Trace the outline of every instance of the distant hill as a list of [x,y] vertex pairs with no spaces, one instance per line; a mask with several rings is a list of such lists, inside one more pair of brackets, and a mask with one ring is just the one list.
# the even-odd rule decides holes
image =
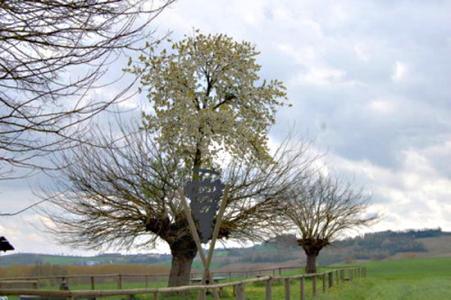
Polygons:
[[[440,229],[425,229],[423,230],[388,231],[369,233],[356,237],[338,241],[321,251],[318,259],[320,264],[325,265],[335,263],[365,260],[380,260],[389,258],[412,257],[440,257],[451,256],[451,232],[444,232]],[[298,246],[294,235],[282,235],[258,245],[246,248],[236,248],[220,249],[216,251],[213,263],[213,269],[232,270],[238,268],[242,270],[285,265],[301,265],[306,261],[302,249]],[[89,257],[23,253],[0,256],[0,266],[19,265],[53,264],[62,265],[101,265],[112,264],[169,265],[171,257],[169,254],[145,254],[137,255],[105,254]],[[194,264],[194,268],[200,268],[201,264],[197,259]]]
[[[325,265],[336,263],[366,260],[380,260],[389,258],[406,257],[438,257],[451,256],[451,232],[444,232],[440,229],[425,229],[423,230],[389,231],[370,233],[365,234],[361,236],[346,239],[335,242],[321,251],[318,260],[320,264]],[[218,267],[229,265],[236,266],[241,268],[246,267],[252,268],[254,264],[264,265],[269,267],[275,264],[304,264],[305,260],[305,256],[302,249],[298,246],[294,235],[283,235],[259,245],[249,248],[242,248],[222,250],[227,253],[215,259]]]

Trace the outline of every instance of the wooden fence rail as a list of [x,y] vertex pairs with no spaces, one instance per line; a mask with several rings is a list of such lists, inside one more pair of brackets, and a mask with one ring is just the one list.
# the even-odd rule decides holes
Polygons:
[[[217,284],[203,285],[194,285],[177,287],[157,288],[121,289],[115,290],[50,290],[28,289],[0,289],[0,295],[12,295],[17,296],[22,295],[39,296],[43,298],[63,298],[73,300],[78,298],[91,299],[114,296],[127,296],[131,300],[134,296],[144,294],[152,296],[154,300],[159,300],[161,295],[179,292],[200,291],[200,299],[206,299],[205,296],[208,290],[219,290],[228,287],[233,287],[236,300],[242,300],[246,299],[246,285],[260,282],[265,283],[264,288],[264,294],[265,300],[273,300],[273,282],[282,282],[284,287],[284,300],[291,300],[291,282],[295,281],[299,281],[299,287],[300,291],[299,296],[299,300],[305,300],[307,295],[305,282],[309,278],[312,282],[312,297],[318,293],[317,286],[317,281],[321,281],[322,285],[322,292],[326,292],[329,288],[333,287],[335,278],[335,284],[341,284],[346,281],[351,281],[357,278],[366,277],[366,269],[361,267],[357,268],[351,268],[327,271],[322,273],[294,275],[290,276],[283,276],[279,275],[273,276],[266,276],[255,278]],[[220,299],[217,293],[213,293],[216,299]]]
[[[140,274],[122,274],[114,273],[112,274],[90,274],[66,275],[48,276],[8,277],[0,278],[0,282],[11,281],[29,280],[37,282],[39,286],[61,286],[63,283],[70,286],[73,284],[78,284],[82,283],[90,286],[93,291],[98,284],[106,282],[113,282],[119,289],[124,287],[128,282],[144,282],[146,287],[148,287],[150,282],[161,281],[167,280],[170,274],[166,273]],[[211,271],[213,277],[222,277],[227,278],[230,280],[236,277],[246,277],[244,278],[259,276],[281,276],[285,270],[286,271],[304,268],[301,266],[289,266],[285,267],[266,268],[249,271],[242,271],[238,270],[234,271]],[[191,272],[191,278],[202,276],[202,272]],[[353,267],[342,268],[341,272],[348,269]]]

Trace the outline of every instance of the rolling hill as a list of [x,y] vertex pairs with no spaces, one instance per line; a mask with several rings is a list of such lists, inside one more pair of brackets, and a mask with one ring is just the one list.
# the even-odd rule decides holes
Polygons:
[[[326,265],[335,263],[374,260],[381,260],[394,258],[429,257],[451,257],[451,232],[445,232],[440,229],[426,229],[422,230],[388,231],[369,233],[356,237],[338,241],[321,252],[318,260],[321,265]],[[213,263],[213,269],[230,270],[239,268],[243,270],[277,266],[300,265],[304,263],[305,259],[304,254],[297,244],[295,236],[291,235],[282,235],[265,242],[248,248],[238,248],[220,249],[216,252]],[[169,254],[155,254],[125,255],[114,253],[88,257],[80,256],[71,256],[25,253],[19,253],[0,256],[0,266],[48,264],[61,265],[99,265],[114,264],[169,265],[171,257]],[[200,262],[195,260],[194,267],[200,267]]]

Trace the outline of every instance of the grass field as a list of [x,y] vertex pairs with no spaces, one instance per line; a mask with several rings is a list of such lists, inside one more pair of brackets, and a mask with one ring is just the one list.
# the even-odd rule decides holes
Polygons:
[[362,299],[375,300],[440,300],[451,299],[451,258],[416,258],[412,259],[391,260],[365,263],[368,269],[368,277],[363,280],[359,280],[337,288],[333,288],[330,292],[322,296],[317,299],[326,300],[336,300],[341,299],[358,300]]
[[[361,300],[365,299],[372,300],[442,300],[451,299],[451,258],[413,258],[411,259],[390,260],[369,262],[364,264],[368,270],[368,274],[367,278],[352,281],[332,288],[325,294],[321,293],[322,282],[318,282],[318,295],[314,299],[327,300]],[[264,284],[253,284],[246,287],[246,299],[251,300],[264,299]],[[273,288],[273,300],[284,299],[284,289],[282,284],[275,284]],[[299,299],[299,283],[294,281],[291,285],[291,299]],[[234,299],[231,289],[226,289],[225,294],[221,299]],[[308,299],[312,299],[311,290],[311,282],[306,282],[307,288],[306,295]],[[175,300],[190,299],[186,295],[185,297],[168,297],[162,298]],[[195,299],[194,295],[191,299]]]
[[[358,300],[362,299],[377,300],[418,300],[422,299],[431,300],[442,300],[451,299],[451,258],[417,258],[368,262],[362,265],[366,266],[368,271],[367,278],[354,280],[334,287],[325,294],[322,293],[322,282],[318,280],[317,285],[318,295],[313,299],[330,300]],[[246,300],[264,299],[264,283],[246,285]],[[273,300],[284,299],[284,286],[280,283],[274,283],[273,288]],[[290,286],[291,294],[291,299],[299,299],[299,281],[293,281]],[[183,300],[196,299],[196,294],[191,296],[187,295],[181,296],[160,296],[160,299]],[[116,289],[116,284],[113,282],[96,285],[96,289]],[[306,281],[306,299],[312,299],[312,281]],[[234,299],[231,288],[226,288],[221,299],[226,300]],[[143,283],[130,283],[124,284],[124,288],[143,288]],[[148,287],[160,287],[165,286],[166,282],[151,282]],[[89,285],[73,285],[70,289],[90,289]],[[291,270],[282,275],[300,274],[301,270]],[[149,296],[137,295],[138,299],[149,299]],[[121,297],[108,298],[111,299],[121,299]]]

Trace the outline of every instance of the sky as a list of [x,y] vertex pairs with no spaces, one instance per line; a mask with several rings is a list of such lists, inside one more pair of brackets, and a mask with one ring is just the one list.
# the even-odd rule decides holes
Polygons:
[[[224,33],[238,40],[245,40],[255,44],[260,53],[257,61],[262,65],[261,78],[278,79],[285,83],[292,107],[280,110],[270,134],[271,143],[276,145],[290,133],[301,139],[313,140],[315,149],[326,154],[324,159],[330,170],[372,193],[370,211],[378,213],[381,217],[378,223],[365,231],[438,228],[451,232],[451,1],[385,1],[272,1],[266,0],[228,1],[186,0],[179,1],[162,13],[153,24],[158,35],[172,31],[172,39],[179,39],[197,29],[205,33]],[[56,244],[53,237],[43,231],[41,215],[34,210],[21,215],[0,220],[0,232],[14,244],[18,252],[32,252],[66,254],[93,254]],[[14,211],[37,200],[33,194],[42,179],[41,174],[27,180],[0,182],[0,200],[2,212]],[[117,77],[125,65],[125,58],[111,67],[108,76]],[[167,251],[163,244],[157,251]]]

